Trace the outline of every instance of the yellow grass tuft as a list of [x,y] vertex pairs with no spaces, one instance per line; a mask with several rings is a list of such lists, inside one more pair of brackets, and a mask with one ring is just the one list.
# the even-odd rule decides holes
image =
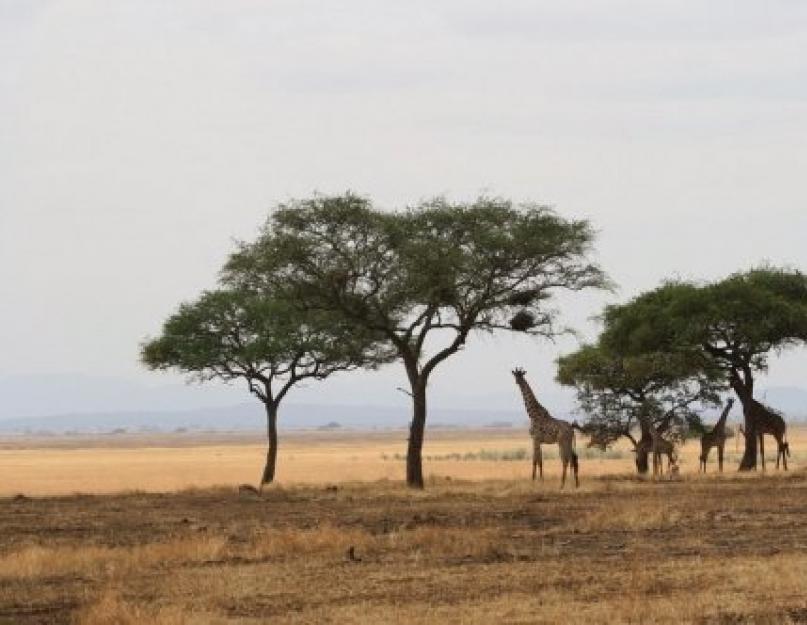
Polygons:
[[629,498],[617,506],[606,506],[587,512],[582,516],[572,521],[572,529],[579,531],[631,531],[656,529],[661,530],[673,527],[679,523],[683,517],[681,510],[675,508],[673,504],[662,499],[633,501]]
[[342,556],[349,547],[366,548],[374,542],[371,534],[364,530],[347,528],[338,528],[325,524],[319,527],[308,529],[298,529],[294,528],[258,530],[250,537],[249,542],[242,550],[244,554],[255,558],[288,557],[298,557],[315,554],[329,554],[333,556]]
[[148,567],[166,566],[182,562],[198,562],[217,558],[223,552],[226,542],[222,537],[202,536],[161,543],[156,543],[133,547],[65,546],[48,547],[36,545],[19,549],[0,557],[0,578],[36,578],[75,574],[91,576],[103,576],[122,575]]
[[107,590],[97,600],[77,612],[74,616],[74,625],[224,625],[227,620],[204,614],[186,612],[176,607],[168,607],[156,608],[149,606],[144,606],[122,599],[116,591]]

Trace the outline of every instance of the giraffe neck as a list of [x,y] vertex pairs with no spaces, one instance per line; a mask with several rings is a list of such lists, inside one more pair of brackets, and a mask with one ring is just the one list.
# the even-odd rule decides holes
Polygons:
[[526,410],[531,420],[545,420],[549,418],[549,412],[539,403],[526,380],[521,379],[518,384],[522,394]]
[[721,432],[724,430],[726,421],[731,408],[731,406],[727,405],[722,412],[720,417],[713,430],[713,431],[717,432]]

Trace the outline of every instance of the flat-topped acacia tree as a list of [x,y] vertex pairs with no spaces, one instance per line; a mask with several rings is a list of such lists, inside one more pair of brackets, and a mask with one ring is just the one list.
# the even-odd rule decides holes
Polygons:
[[661,350],[673,353],[696,352],[722,373],[724,381],[736,394],[743,406],[745,439],[745,450],[740,465],[741,470],[755,469],[757,462],[757,426],[755,413],[762,408],[754,396],[756,374],[767,371],[769,355],[807,342],[807,276],[796,270],[764,266],[745,272],[733,274],[722,280],[704,284],[672,282],[640,295],[626,305],[610,307],[605,314],[606,329],[601,340],[611,348],[623,353],[639,354]]
[[322,312],[302,314],[282,299],[230,290],[218,290],[203,293],[196,301],[184,304],[164,323],[160,337],[148,341],[142,346],[141,359],[149,368],[162,370],[175,369],[201,381],[218,379],[226,382],[244,380],[252,394],[265,405],[267,424],[268,450],[260,485],[271,483],[275,476],[278,441],[277,420],[280,403],[294,385],[304,380],[321,380],[338,371],[375,366],[383,352],[375,348],[366,333],[357,332]]
[[594,443],[603,449],[623,437],[631,442],[635,450],[637,471],[645,474],[648,470],[648,456],[652,448],[651,426],[666,437],[681,440],[690,431],[703,431],[698,409],[705,405],[717,405],[722,381],[718,370],[700,355],[692,352],[678,353],[655,352],[631,356],[623,356],[598,343],[583,346],[577,351],[559,358],[557,379],[560,384],[576,388],[578,405],[587,418],[583,430],[591,436]]
[[429,200],[405,211],[387,212],[375,209],[369,200],[351,193],[335,196],[318,196],[276,207],[257,241],[243,244],[227,263],[222,277],[227,284],[259,293],[280,291],[304,311],[325,311],[338,315],[359,332],[379,333],[402,362],[411,388],[412,408],[405,477],[410,486],[423,488],[422,451],[427,411],[427,385],[434,368],[461,349],[473,331],[518,331],[545,337],[554,337],[556,311],[547,306],[555,291],[606,287],[605,274],[588,259],[594,236],[587,220],[566,220],[545,207],[532,204],[516,206],[508,200],[480,198],[470,203],[451,203],[442,199]]

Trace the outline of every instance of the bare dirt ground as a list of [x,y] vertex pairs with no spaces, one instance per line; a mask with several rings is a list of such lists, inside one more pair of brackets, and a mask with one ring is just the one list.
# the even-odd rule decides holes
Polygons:
[[[792,471],[738,476],[731,465],[724,475],[697,476],[695,460],[679,482],[640,480],[625,472],[595,471],[598,462],[628,463],[622,456],[584,463],[582,488],[559,491],[555,471],[540,485],[525,479],[433,477],[425,492],[412,492],[396,481],[337,483],[321,473],[318,485],[272,486],[260,497],[238,494],[235,486],[194,488],[177,492],[55,496],[10,496],[0,500],[0,623],[159,624],[346,623],[747,623],[807,623],[807,473],[795,463]],[[442,460],[443,450],[431,449],[436,463],[507,466],[499,470],[528,474],[530,461],[482,460],[475,452],[465,460]],[[480,439],[456,433],[445,438],[445,450],[480,449]],[[337,446],[325,436],[312,445],[320,452]],[[128,464],[104,464],[107,472],[125,470]],[[380,465],[398,467],[394,459],[384,460],[376,449]],[[330,453],[333,463],[345,462],[342,451]]]

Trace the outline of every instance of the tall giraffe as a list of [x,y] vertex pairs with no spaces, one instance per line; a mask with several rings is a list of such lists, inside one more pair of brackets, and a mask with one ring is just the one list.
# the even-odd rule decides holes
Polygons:
[[563,468],[561,482],[561,489],[565,484],[567,469],[570,462],[575,481],[575,487],[579,486],[578,471],[578,458],[574,448],[575,437],[572,425],[567,422],[552,417],[548,411],[539,403],[526,380],[524,369],[517,368],[512,372],[515,378],[516,383],[521,391],[527,413],[531,421],[530,433],[533,440],[533,479],[535,479],[536,464],[541,464],[541,478],[542,476],[542,461],[540,443],[558,443]]
[[672,475],[674,466],[677,473],[677,455],[673,443],[663,438],[660,432],[654,428],[652,424],[648,424],[648,427],[652,443],[651,443],[653,475],[663,475],[663,467],[662,454],[668,456],[668,470]]
[[779,469],[780,459],[782,460],[784,470],[788,470],[786,457],[790,455],[789,444],[786,440],[786,424],[781,414],[776,411],[769,408],[753,399],[753,412],[756,423],[756,431],[758,438],[761,457],[762,470],[765,471],[764,440],[764,434],[773,435],[777,443],[777,449],[776,468]]
[[705,474],[708,456],[712,447],[717,447],[718,461],[719,472],[723,473],[723,460],[726,437],[725,430],[726,420],[734,402],[733,398],[729,398],[723,411],[719,419],[710,432],[704,433],[701,437],[701,445],[702,451],[700,457],[700,463],[699,467]]

